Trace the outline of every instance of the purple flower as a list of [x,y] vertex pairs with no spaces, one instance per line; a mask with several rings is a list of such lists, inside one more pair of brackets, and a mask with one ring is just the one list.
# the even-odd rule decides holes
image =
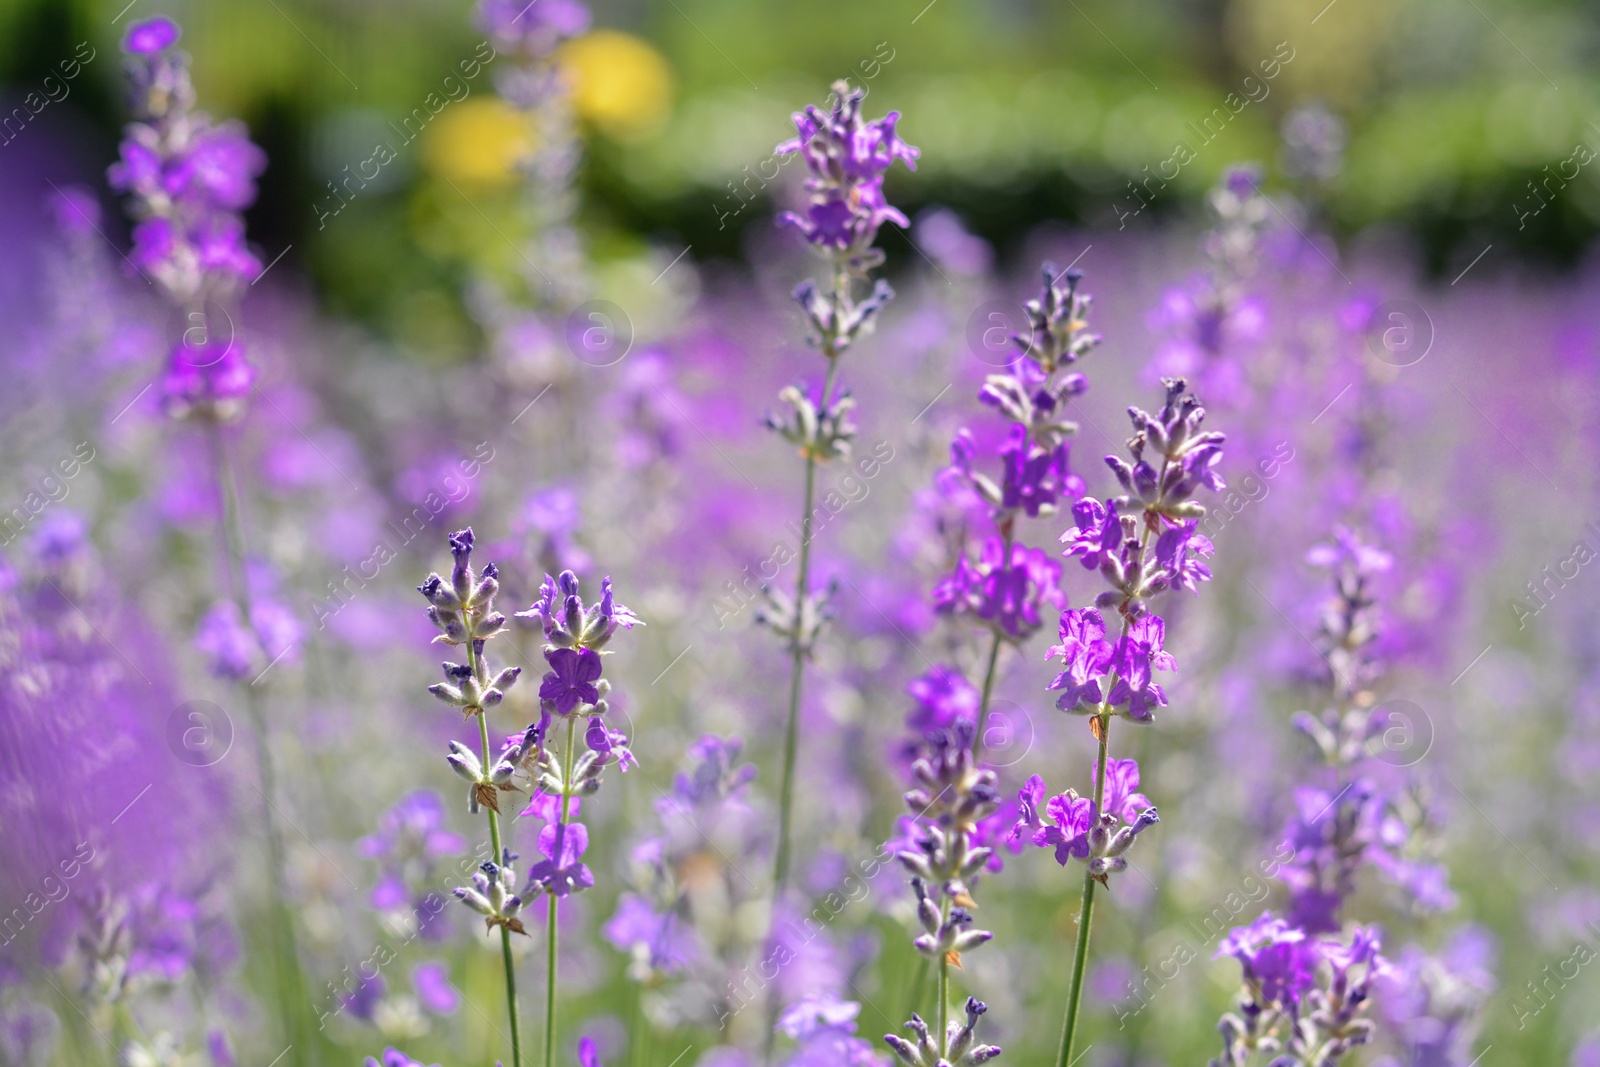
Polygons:
[[1173,588],[1198,592],[1198,583],[1212,579],[1211,571],[1198,557],[1210,557],[1213,552],[1212,541],[1197,532],[1198,520],[1190,520],[1180,525],[1167,527],[1157,539],[1154,551],[1155,560],[1164,570],[1167,583]]
[[1020,544],[1011,545],[1010,566],[1004,565],[1005,544],[997,534],[984,541],[979,559],[974,563],[964,554],[958,559],[955,572],[940,582],[933,591],[935,610],[941,614],[970,614],[1018,642],[1024,640],[1041,625],[1041,607],[1060,607],[1065,599],[1059,588],[1060,566],[1048,558],[1043,551]]
[[588,8],[577,0],[482,0],[478,7],[477,20],[480,27],[495,37],[501,47],[521,49],[531,55],[540,56],[550,53],[561,40],[581,35],[589,29],[592,18]]
[[592,716],[589,721],[585,734],[585,741],[589,748],[600,756],[602,763],[608,762],[613,756],[617,759],[620,770],[626,772],[630,767],[638,765],[638,761],[628,746],[628,738],[623,732],[609,729],[599,716]]
[[162,289],[168,300],[185,312],[183,340],[172,349],[163,390],[169,414],[224,420],[238,416],[254,378],[229,320],[210,321],[208,307],[231,300],[243,285],[261,274],[261,263],[245,246],[243,221],[237,214],[256,200],[256,180],[266,167],[266,158],[239,123],[214,123],[205,113],[193,110],[195,100],[184,53],[168,51],[180,32],[172,21],[159,17],[132,25],[124,42],[136,120],[127,126],[118,161],[107,170],[111,188],[129,195],[135,221],[130,264]]
[[[545,792],[541,789],[535,792],[525,808],[520,814],[524,816],[533,816],[539,818],[549,825],[553,825],[561,821],[562,796]],[[568,798],[569,804],[567,814],[568,818],[576,818],[580,812],[583,798],[579,796]]]
[[[365,1058],[365,1067],[429,1067],[392,1047],[386,1049],[382,1055],[381,1060],[371,1057]],[[433,1067],[440,1067],[436,1063]]]
[[580,1067],[603,1067],[600,1061],[596,1044],[594,1040],[586,1035],[579,1039],[577,1053]]
[[546,659],[552,669],[544,675],[539,693],[541,702],[550,702],[556,712],[563,715],[570,714],[579,704],[592,705],[600,699],[599,691],[594,683],[600,678],[602,667],[600,655],[591,649],[558,648],[546,653]]
[[798,136],[777,146],[777,155],[799,154],[806,166],[809,202],[801,212],[782,212],[778,224],[794,228],[816,246],[862,255],[872,245],[879,227],[886,220],[903,227],[910,225],[904,214],[888,204],[882,190],[884,174],[897,158],[914,170],[919,151],[898,138],[895,127],[900,113],[892,112],[880,119],[865,123],[859,111],[866,92],[838,81],[833,87],[831,111],[811,106],[793,116]]
[[460,996],[450,979],[447,965],[438,961],[430,961],[418,965],[412,972],[412,982],[418,1001],[426,1011],[438,1015],[451,1015],[459,1008]]
[[1213,958],[1233,957],[1240,963],[1245,983],[1262,1003],[1281,1006],[1291,1013],[1296,1012],[1304,995],[1314,987],[1318,952],[1305,931],[1265,911],[1251,926],[1234,928],[1219,944]]
[[1008,510],[1022,510],[1032,517],[1052,513],[1064,492],[1070,492],[1072,488],[1068,465],[1068,447],[1064,442],[1048,449],[1030,441],[1028,429],[1020,424],[1013,426],[1010,436],[1000,452],[1004,472],[1001,506]]
[[1062,535],[1060,541],[1068,546],[1063,555],[1070,557],[1078,557],[1085,569],[1098,569],[1122,547],[1124,532],[1115,501],[1105,504],[1091,497],[1086,497],[1073,505],[1072,514],[1076,525]]
[[540,833],[538,840],[539,851],[546,859],[530,867],[530,886],[537,885],[554,896],[560,898],[593,886],[594,880],[590,869],[580,860],[588,845],[588,834],[585,825],[575,822],[557,823],[546,826]]
[[929,731],[951,727],[958,718],[975,722],[980,701],[980,692],[959,670],[939,663],[908,683],[907,691],[916,703],[915,708],[907,715],[906,724],[920,737]]
[[669,975],[679,973],[699,956],[694,929],[671,911],[657,912],[644,897],[634,893],[622,893],[618,899],[617,910],[602,928],[602,935],[620,951],[629,953],[652,972]]
[[[245,359],[242,342],[237,337],[224,340],[219,339],[196,345],[180,343],[171,350],[167,370],[161,382],[161,391],[164,409],[174,418],[182,418],[199,409],[217,412],[220,416],[229,417],[239,412],[256,379],[256,369]],[[136,231],[135,263],[142,257]]]
[[1095,823],[1095,814],[1092,800],[1070,791],[1051,798],[1045,804],[1045,813],[1033,835],[1033,844],[1038,847],[1052,847],[1058,864],[1065,866],[1070,858],[1086,859],[1090,854],[1089,834]]
[[1018,816],[1012,828],[1007,835],[1007,840],[1011,842],[1025,841],[1031,843],[1035,835],[1043,826],[1040,808],[1044,802],[1047,788],[1041,776],[1036,774],[1029,777],[1018,792]]
[[[1140,773],[1135,759],[1109,759],[1107,763],[1107,778],[1103,798],[1103,810],[1119,817],[1131,824],[1137,821],[1139,815],[1153,806],[1148,798],[1137,792],[1140,782]],[[1098,765],[1091,772],[1091,784],[1098,781]]]
[[1119,676],[1108,697],[1109,703],[1115,706],[1127,705],[1128,717],[1137,722],[1148,722],[1153,720],[1152,708],[1166,706],[1166,696],[1162,687],[1152,681],[1152,671],[1157,670],[1173,670],[1177,667],[1172,656],[1163,650],[1164,622],[1159,615],[1150,614],[1143,616],[1128,626],[1123,636],[1118,640],[1111,664]]
[[1101,613],[1095,608],[1065,610],[1060,616],[1059,633],[1061,643],[1047,650],[1047,658],[1062,656],[1066,667],[1047,687],[1048,691],[1062,690],[1056,707],[1067,712],[1099,705],[1104,698],[1100,684],[1113,659],[1114,645],[1105,639],[1106,627]]
[[163,15],[130,24],[122,46],[124,52],[131,54],[149,54],[161,51],[174,45],[179,39],[182,30],[171,20]]
[[631,610],[615,602],[609,576],[602,580],[602,597],[599,601],[586,607],[579,596],[579,580],[572,571],[563,571],[558,579],[546,574],[537,600],[525,611],[517,613],[517,617],[540,621],[547,642],[559,648],[602,649],[618,629],[627,629],[643,624]]

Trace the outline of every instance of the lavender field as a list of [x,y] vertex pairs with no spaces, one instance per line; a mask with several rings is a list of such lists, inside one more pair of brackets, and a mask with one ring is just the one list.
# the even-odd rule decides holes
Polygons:
[[739,6],[538,0],[16,4],[0,24],[0,560],[0,1067],[978,1067],[1600,1067],[1600,323],[1594,17],[1573,6],[1267,3],[1126,10],[1107,4]]

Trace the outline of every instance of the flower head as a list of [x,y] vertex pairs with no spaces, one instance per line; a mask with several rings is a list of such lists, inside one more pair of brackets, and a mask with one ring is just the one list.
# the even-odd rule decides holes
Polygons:
[[557,714],[568,715],[580,705],[593,705],[600,699],[600,693],[595,683],[601,677],[601,655],[589,648],[557,648],[548,653],[546,658],[552,669],[544,675],[539,693],[541,702],[547,702]]
[[799,154],[807,169],[808,204],[799,212],[782,212],[778,223],[793,228],[816,247],[863,258],[874,241],[878,229],[885,220],[903,227],[910,225],[906,217],[884,199],[883,186],[884,175],[897,158],[914,170],[919,151],[897,137],[898,111],[869,122],[862,119],[861,105],[866,93],[841,81],[834,84],[829,111],[811,105],[793,116],[798,136],[777,146],[779,156]]
[[530,890],[537,888],[556,897],[565,897],[574,892],[593,887],[594,879],[590,869],[580,860],[588,845],[588,831],[582,823],[572,822],[564,823],[558,822],[547,826],[539,833],[538,848],[545,859],[533,865],[529,870]]

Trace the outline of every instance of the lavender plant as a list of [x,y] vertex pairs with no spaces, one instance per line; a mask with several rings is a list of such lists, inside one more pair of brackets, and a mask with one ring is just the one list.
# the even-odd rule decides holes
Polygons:
[[[239,122],[217,123],[197,109],[186,54],[175,48],[182,32],[173,20],[160,16],[131,24],[122,44],[133,120],[126,126],[119,161],[107,171],[111,188],[127,195],[135,223],[129,263],[156,287],[180,319],[180,336],[170,349],[160,388],[164,408],[173,419],[200,423],[211,452],[211,474],[220,505],[221,551],[230,592],[201,618],[195,640],[217,676],[236,683],[250,681],[295,649],[300,627],[269,595],[270,577],[248,559],[244,519],[224,426],[241,418],[256,375],[236,325],[240,292],[262,267],[246,244],[241,212],[254,201],[266,158]],[[261,689],[252,683],[242,688],[253,731],[267,845],[274,966],[281,999],[294,1004],[304,1000],[293,920],[285,909],[285,851],[276,800],[277,776]],[[295,1032],[295,1039],[310,1044],[309,1036]]]
[[428,617],[441,633],[433,641],[466,650],[466,663],[450,661],[442,665],[446,680],[428,688],[440,700],[461,710],[464,718],[478,720],[480,753],[454,740],[446,759],[457,775],[468,783],[468,808],[473,815],[483,810],[487,818],[491,858],[482,863],[471,887],[455,888],[456,897],[484,917],[487,931],[499,928],[514,1067],[521,1066],[521,1039],[511,935],[527,933],[520,917],[524,901],[516,892],[515,855],[503,842],[500,823],[500,795],[517,789],[513,780],[519,767],[542,744],[545,721],[532,726],[499,753],[492,750],[486,710],[499,704],[520,675],[521,667],[507,667],[493,673],[485,655],[487,641],[505,632],[507,617],[493,607],[499,589],[498,568],[491,562],[475,573],[470,561],[475,537],[469,527],[449,536],[453,565],[449,581],[433,572],[418,589],[429,602]]
[[769,591],[770,602],[759,618],[783,639],[791,659],[789,697],[784,734],[778,832],[774,864],[774,895],[782,895],[791,865],[791,817],[799,717],[805,664],[828,614],[826,595],[812,592],[810,571],[817,466],[848,455],[855,428],[848,418],[855,401],[848,394],[834,395],[841,356],[870,329],[872,321],[894,294],[886,282],[877,278],[866,297],[855,295],[885,258],[874,242],[884,221],[907,227],[908,220],[884,198],[884,175],[898,158],[913,170],[919,151],[897,137],[898,111],[868,122],[860,114],[866,91],[835,82],[828,112],[814,105],[792,116],[799,136],[776,147],[779,155],[798,154],[806,165],[806,204],[802,211],[781,213],[779,224],[796,232],[828,263],[831,283],[826,290],[810,279],[793,290],[813,332],[808,339],[826,359],[826,373],[820,394],[814,398],[801,386],[788,386],[779,395],[790,411],[768,416],[768,424],[799,451],[805,464],[795,589],[792,597]]
[[[1046,805],[1053,824],[1032,826],[1034,845],[1054,847],[1059,864],[1073,857],[1086,862],[1078,930],[1057,1066],[1069,1065],[1078,1023],[1096,887],[1127,865],[1125,854],[1136,836],[1158,820],[1155,811],[1139,793],[1137,767],[1132,760],[1109,762],[1110,725],[1116,715],[1147,725],[1168,699],[1153,672],[1175,670],[1175,659],[1165,651],[1165,621],[1150,610],[1150,599],[1164,592],[1195,589],[1212,575],[1203,560],[1212,553],[1211,542],[1196,531],[1206,508],[1195,498],[1200,489],[1219,490],[1225,486],[1215,469],[1222,456],[1223,433],[1201,430],[1206,411],[1182,379],[1164,379],[1165,402],[1154,416],[1134,406],[1128,410],[1135,433],[1128,443],[1129,456],[1105,458],[1125,493],[1104,503],[1087,496],[1072,507],[1076,525],[1061,536],[1067,554],[1099,573],[1108,587],[1095,598],[1095,606],[1062,612],[1059,630],[1061,644],[1050,650],[1066,667],[1047,688],[1060,692],[1056,707],[1071,714],[1087,716],[1099,749],[1087,801],[1071,790]],[[1026,813],[1046,793],[1042,782],[1030,782],[1019,798]],[[1115,609],[1121,633],[1111,640],[1102,611]]]
[[[478,721],[480,750],[452,740],[446,762],[468,785],[468,810],[486,813],[492,858],[482,863],[470,886],[455,888],[456,897],[484,918],[487,931],[499,930],[514,1062],[521,1064],[521,1042],[511,935],[528,935],[521,913],[540,894],[548,895],[545,1063],[553,1063],[556,1026],[558,900],[594,885],[593,874],[581,858],[588,847],[588,828],[573,820],[580,798],[598,792],[605,767],[614,763],[624,770],[635,762],[625,734],[607,723],[609,681],[602,679],[602,655],[615,631],[641,624],[630,610],[614,601],[609,578],[603,580],[601,600],[586,607],[579,596],[579,579],[568,570],[557,579],[546,575],[539,600],[518,616],[542,623],[548,670],[540,685],[541,718],[496,750],[492,746],[486,712],[500,703],[521,672],[520,666],[493,671],[483,653],[488,640],[507,632],[507,617],[493,608],[499,588],[498,569],[491,563],[475,574],[470,562],[475,537],[469,527],[449,537],[454,564],[449,581],[434,573],[418,589],[429,601],[428,617],[441,632],[435,641],[467,649],[466,663],[444,663],[445,681],[428,687],[436,697]],[[516,855],[502,838],[500,795],[517,790],[517,772],[528,771],[537,790],[531,809],[547,822],[536,840],[542,859],[529,867],[527,888],[517,890]],[[565,738],[558,750],[549,740],[549,731],[556,720],[565,724]],[[577,752],[576,728],[580,718],[588,718],[583,755]]]
[[1011,430],[998,455],[1003,476],[998,483],[975,466],[977,446],[971,433],[962,428],[951,445],[951,467],[940,477],[946,494],[956,485],[971,488],[987,506],[996,531],[984,537],[975,562],[962,550],[953,573],[934,587],[933,602],[939,614],[972,618],[992,632],[972,739],[975,753],[981,754],[1002,646],[1020,646],[1043,625],[1042,609],[1058,609],[1066,603],[1059,587],[1061,567],[1040,550],[1016,542],[1018,519],[1054,515],[1063,500],[1075,499],[1083,493],[1083,480],[1070,472],[1068,439],[1078,428],[1065,414],[1068,404],[1087,390],[1087,378],[1072,367],[1101,340],[1086,328],[1092,298],[1080,292],[1081,272],[1060,270],[1046,262],[1041,295],[1025,304],[1029,332],[1013,336],[1018,350],[1009,370],[988,376],[978,398],[1011,421]]
[[964,1023],[949,1020],[949,968],[961,965],[962,955],[992,940],[992,932],[973,927],[971,881],[991,861],[993,849],[977,843],[978,825],[998,809],[1000,800],[995,772],[979,766],[974,751],[973,724],[959,719],[953,728],[932,732],[910,771],[914,787],[903,797],[918,827],[910,847],[897,853],[897,859],[912,875],[910,882],[916,901],[916,914],[923,931],[912,943],[923,959],[937,963],[937,1001],[933,1033],[915,1011],[906,1025],[916,1041],[893,1034],[884,1035],[886,1042],[906,1067],[974,1067],[1000,1055],[1001,1048],[976,1041],[976,1022],[988,1008],[971,996],[966,1002]]
[[[546,823],[537,840],[542,860],[530,867],[528,893],[548,895],[545,1056],[545,1067],[553,1066],[556,1028],[558,901],[595,884],[592,873],[581,859],[588,846],[588,828],[573,820],[579,798],[594,795],[601,787],[603,770],[614,763],[623,772],[637,763],[625,733],[608,722],[610,682],[601,677],[607,646],[616,631],[643,624],[632,611],[614,600],[609,576],[602,580],[600,600],[586,607],[579,595],[579,579],[569,570],[554,578],[546,575],[538,600],[518,617],[540,621],[545,638],[544,655],[550,668],[540,686],[541,718],[513,747],[517,763],[528,761],[540,794],[534,800]],[[553,717],[565,722],[565,736],[558,753],[548,741]],[[588,718],[583,739],[588,750],[578,755],[575,732],[580,718]]]

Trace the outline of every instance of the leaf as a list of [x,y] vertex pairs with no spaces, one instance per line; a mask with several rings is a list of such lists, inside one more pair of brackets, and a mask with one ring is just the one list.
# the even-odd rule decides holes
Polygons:
[[475,787],[475,795],[480,804],[489,808],[498,815],[500,811],[497,791],[494,787],[484,784],[480,784]]
[[961,961],[959,951],[951,950],[946,952],[945,957],[945,961],[959,969],[964,970]]
[[1090,732],[1094,739],[1098,742],[1104,741],[1102,719],[1097,713],[1089,720]]
[[976,909],[978,906],[966,891],[962,890],[952,898],[953,902],[959,906]]

